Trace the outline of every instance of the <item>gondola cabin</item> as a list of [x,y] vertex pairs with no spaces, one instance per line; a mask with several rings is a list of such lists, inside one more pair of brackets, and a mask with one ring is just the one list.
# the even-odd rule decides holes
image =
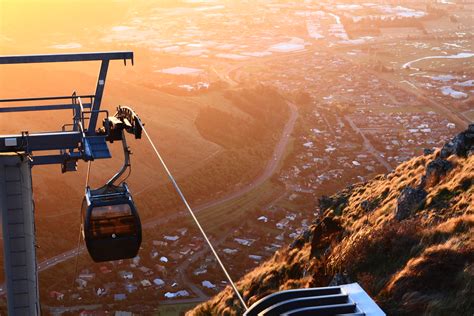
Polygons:
[[140,247],[142,238],[140,219],[127,185],[124,183],[118,186],[109,184],[95,190],[91,190],[88,186],[82,205],[83,233],[87,249],[92,259],[96,262],[111,261],[136,257]]

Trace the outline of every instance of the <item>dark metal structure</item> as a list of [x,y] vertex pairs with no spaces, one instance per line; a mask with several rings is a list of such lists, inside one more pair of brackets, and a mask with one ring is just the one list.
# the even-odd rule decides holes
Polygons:
[[271,316],[275,315],[294,316],[333,316],[337,315],[368,316],[385,316],[385,314],[357,283],[329,287],[298,289],[282,291],[267,296],[256,302],[245,312],[244,316]]
[[[96,127],[100,114],[109,117],[108,112],[100,109],[109,64],[111,60],[123,60],[125,64],[128,59],[133,63],[133,52],[109,52],[105,53],[55,54],[50,55],[0,56],[0,65],[22,64],[29,63],[79,62],[86,61],[101,61],[96,87],[94,94],[79,95],[74,92],[71,96],[57,96],[30,98],[6,99],[0,99],[0,104],[7,104],[12,106],[0,106],[0,113],[13,112],[58,110],[72,110],[72,123],[63,125],[61,130],[37,133],[24,133],[13,135],[0,135],[0,152],[7,152],[24,151],[32,157],[31,165],[56,164],[61,164],[63,172],[75,171],[79,159],[86,161],[97,159],[110,158],[111,156],[106,143],[106,134],[97,132]],[[41,155],[41,151],[48,151],[50,150],[59,150],[58,154]],[[48,102],[48,104],[30,105],[30,103]]]
[[[15,64],[99,61],[100,65],[95,92],[91,94],[80,95],[75,92],[68,96],[54,96],[8,99],[0,99],[0,114],[17,112],[36,111],[67,110],[72,111],[72,121],[62,126],[59,130],[33,133],[24,131],[11,135],[0,135],[0,207],[3,223],[4,253],[8,307],[9,315],[40,315],[37,266],[36,262],[34,212],[34,206],[32,193],[31,166],[59,163],[63,172],[76,171],[78,160],[90,161],[112,157],[106,141],[123,141],[125,160],[124,167],[103,187],[93,191],[87,186],[84,209],[84,235],[88,249],[94,260],[101,261],[134,256],[138,251],[141,240],[141,229],[139,217],[126,183],[114,184],[126,169],[130,167],[129,156],[130,152],[126,144],[124,131],[128,132],[140,139],[142,126],[138,116],[128,107],[119,107],[115,116],[109,116],[108,111],[100,109],[109,63],[113,60],[133,61],[133,52],[107,52],[103,53],[87,53],[11,56],[0,56],[0,66],[5,67]],[[96,128],[100,116],[104,116],[101,128]]]

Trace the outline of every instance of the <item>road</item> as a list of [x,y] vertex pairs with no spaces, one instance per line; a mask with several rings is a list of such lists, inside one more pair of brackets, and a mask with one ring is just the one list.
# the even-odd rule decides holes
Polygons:
[[85,246],[81,246],[77,252],[77,248],[68,251],[47,259],[43,261],[38,264],[38,271],[40,272],[45,270],[59,263],[74,257],[77,253],[81,253],[85,250]]
[[298,111],[296,106],[292,103],[288,101],[290,112],[290,116],[284,127],[279,141],[275,147],[271,158],[267,164],[264,170],[259,176],[246,186],[223,197],[213,201],[203,204],[196,208],[197,211],[216,206],[222,203],[232,200],[245,194],[253,190],[262,184],[271,177],[276,170],[281,161],[282,161],[285,150],[291,135],[298,116]]
[[382,165],[387,169],[387,172],[391,172],[393,169],[389,163],[383,159],[380,152],[375,149],[375,148],[366,137],[362,131],[357,127],[350,117],[346,116],[344,118],[348,121],[351,127],[356,133],[360,134],[363,139],[364,143],[364,146],[369,153]]
[[[189,279],[187,275],[186,271],[191,264],[192,263],[199,259],[203,256],[207,254],[210,250],[205,244],[203,248],[196,252],[180,264],[176,269],[178,275],[182,284],[186,284],[202,301],[208,300],[209,298],[200,288],[191,281]],[[220,239],[212,243],[215,249],[219,245],[223,243],[226,239],[233,231],[229,231],[228,233],[223,235]]]
[[[207,301],[209,298],[200,288],[190,281],[188,277],[187,270],[191,264],[198,260],[203,256],[209,253],[210,249],[208,247],[204,247],[192,255],[186,260],[178,266],[176,270],[180,278],[181,284],[187,284],[191,289],[199,297],[195,300]],[[225,233],[217,240],[212,243],[215,248],[220,245],[226,241],[228,237],[234,233],[231,229]],[[285,192],[265,206],[265,210],[270,207],[286,195]],[[174,300],[175,303],[185,303],[184,299]]]
[[42,309],[48,309],[51,314],[54,315],[61,315],[66,312],[79,312],[84,310],[88,310],[92,311],[103,306],[100,304],[92,304],[90,305],[83,305],[69,306],[55,307],[43,306],[42,304]]

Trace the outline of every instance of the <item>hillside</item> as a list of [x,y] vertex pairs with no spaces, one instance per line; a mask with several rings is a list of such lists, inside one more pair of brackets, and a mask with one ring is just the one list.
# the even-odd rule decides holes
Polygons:
[[[285,249],[279,251],[269,260],[242,278],[237,285],[248,305],[275,291],[293,288],[334,285],[349,282],[357,282],[369,293],[388,315],[472,315],[474,310],[474,196],[474,124],[434,152],[426,150],[424,156],[414,158],[400,165],[388,175],[380,175],[367,182],[353,185],[330,197],[321,197],[319,215],[310,228]],[[189,315],[241,315],[243,310],[229,287],[209,301],[196,307]]]
[[[117,104],[131,105],[142,118],[151,136],[157,144],[176,178],[191,203],[198,205],[215,200],[235,190],[234,184],[250,182],[260,174],[270,156],[288,116],[287,104],[283,97],[270,87],[254,87],[237,90],[221,87],[210,92],[204,91],[198,96],[175,96],[153,89],[111,79],[108,84],[103,107],[113,114]],[[78,230],[80,226],[80,208],[87,168],[85,162],[79,162],[78,172],[62,174],[58,165],[33,167],[33,189],[35,197],[37,237],[38,245],[37,254],[40,261],[76,247]],[[151,147],[144,141],[137,141],[129,137],[128,141],[133,151],[132,160],[133,171],[127,181],[133,193],[143,222],[160,217],[183,207],[168,179],[161,168],[157,167]],[[34,112],[2,113],[0,120],[0,134],[11,134],[26,130],[33,132],[52,130],[60,130],[62,124],[70,121],[70,111],[46,111],[41,113]],[[116,172],[123,162],[120,144],[115,143],[110,146],[113,158],[93,162],[90,183],[92,187],[99,187]],[[80,73],[61,70],[50,78],[45,78],[33,96],[66,94],[73,90],[55,86],[51,82],[61,76],[83,79],[85,83],[89,77]],[[21,94],[17,82],[34,87],[33,79],[27,76],[27,70],[22,73],[28,81],[0,79],[0,85],[9,83],[2,92],[9,91],[3,97],[27,97],[28,90]],[[273,120],[269,122],[262,120],[270,114]],[[254,134],[242,134],[243,127]],[[259,108],[254,112],[248,112],[252,108]],[[31,69],[32,73],[43,68]],[[94,91],[82,89],[77,91]],[[58,239],[58,233],[63,237]]]

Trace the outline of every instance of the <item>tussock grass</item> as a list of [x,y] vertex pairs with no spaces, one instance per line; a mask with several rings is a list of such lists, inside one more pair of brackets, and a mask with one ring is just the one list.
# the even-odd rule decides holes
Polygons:
[[[433,154],[415,158],[400,165],[390,174],[377,176],[370,181],[353,185],[333,196],[320,198],[321,214],[310,228],[309,238],[301,237],[290,246],[277,252],[273,257],[242,278],[238,283],[238,287],[249,305],[278,290],[315,286],[326,286],[335,279],[357,282],[373,297],[389,315],[472,315],[474,311],[474,214],[474,154],[463,158],[453,155],[447,158],[453,167],[433,184],[423,186],[427,194],[425,201],[404,220],[399,221],[395,219],[397,200],[402,190],[408,186],[421,188],[428,164],[439,156],[440,151],[436,150]],[[189,315],[239,315],[243,312],[231,289],[227,288],[209,301],[196,307]]]

